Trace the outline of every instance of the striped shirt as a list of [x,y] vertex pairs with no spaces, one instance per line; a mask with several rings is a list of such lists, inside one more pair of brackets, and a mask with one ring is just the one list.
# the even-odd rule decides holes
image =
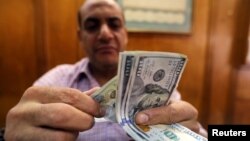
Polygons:
[[[33,84],[35,86],[58,86],[74,88],[78,89],[82,91],[85,91],[97,86],[100,86],[96,80],[91,74],[89,68],[88,69],[89,60],[88,58],[84,58],[78,62],[74,64],[67,64],[59,65],[46,73]],[[120,126],[116,123],[108,121],[104,119],[96,119],[95,125],[90,130],[82,132],[79,135],[77,141],[85,141],[89,140],[94,141],[116,141],[120,140],[121,141],[125,141],[132,140]],[[180,99],[180,95],[176,90],[171,97],[173,99]]]

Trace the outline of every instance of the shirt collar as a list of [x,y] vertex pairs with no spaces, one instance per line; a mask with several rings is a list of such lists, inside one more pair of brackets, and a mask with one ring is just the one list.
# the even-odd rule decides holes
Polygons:
[[89,58],[84,58],[82,59],[78,62],[76,64],[76,72],[74,78],[73,76],[74,81],[78,81],[82,79],[88,79],[91,88],[93,87],[100,86],[99,84],[93,76],[90,71],[89,66],[89,62],[90,64]]

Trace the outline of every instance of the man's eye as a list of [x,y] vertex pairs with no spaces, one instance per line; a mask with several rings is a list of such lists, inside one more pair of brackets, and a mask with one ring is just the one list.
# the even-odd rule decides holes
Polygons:
[[116,19],[111,19],[108,21],[108,25],[111,29],[115,30],[119,30],[122,26],[122,24],[120,20]]
[[84,29],[89,32],[93,32],[99,29],[100,24],[97,20],[93,19],[91,20],[87,20],[84,25]]

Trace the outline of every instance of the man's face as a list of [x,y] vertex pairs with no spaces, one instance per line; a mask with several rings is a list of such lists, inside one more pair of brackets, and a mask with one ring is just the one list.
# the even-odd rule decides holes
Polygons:
[[127,44],[127,34],[124,23],[124,20],[121,9],[113,4],[109,4],[104,2],[101,3],[93,4],[86,7],[81,12],[81,28],[79,34],[80,39],[91,62],[95,67],[106,67],[113,66],[117,67],[118,61],[119,52],[124,50]]

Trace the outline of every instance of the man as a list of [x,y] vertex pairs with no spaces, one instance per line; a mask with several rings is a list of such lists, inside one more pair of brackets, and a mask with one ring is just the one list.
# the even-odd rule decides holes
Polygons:
[[[6,123],[5,140],[17,140],[54,141],[89,140],[93,141],[102,140],[132,140],[117,123],[106,121],[101,121],[95,120],[95,117],[100,117],[104,114],[98,103],[93,100],[90,96],[94,91],[116,75],[118,64],[118,54],[125,49],[128,41],[124,18],[122,11],[118,4],[112,0],[86,0],[85,4],[79,9],[79,29],[78,33],[80,41],[88,57],[81,60],[73,65],[60,65],[48,72],[33,84],[35,85],[25,91],[19,103],[8,112]],[[147,125],[162,123],[169,124],[178,122],[196,132],[201,134],[201,129],[200,125],[197,121],[198,112],[193,106],[186,102],[180,100],[180,95],[175,91],[169,105],[142,111],[136,115],[135,119],[138,124]]]

